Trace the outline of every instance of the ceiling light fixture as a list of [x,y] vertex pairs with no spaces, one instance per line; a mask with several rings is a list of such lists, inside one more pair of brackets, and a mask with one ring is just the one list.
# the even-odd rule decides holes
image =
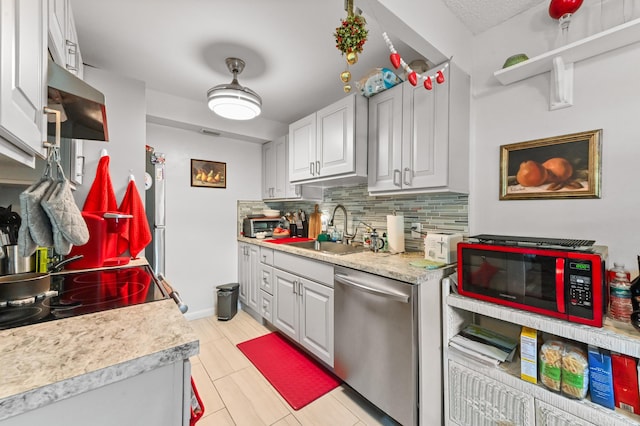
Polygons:
[[229,70],[233,75],[232,83],[217,85],[207,91],[208,106],[213,112],[222,117],[237,120],[246,120],[254,118],[261,113],[261,109],[262,101],[259,95],[252,90],[239,84],[236,76],[243,71],[245,64],[243,60],[236,58],[226,58],[225,62]]

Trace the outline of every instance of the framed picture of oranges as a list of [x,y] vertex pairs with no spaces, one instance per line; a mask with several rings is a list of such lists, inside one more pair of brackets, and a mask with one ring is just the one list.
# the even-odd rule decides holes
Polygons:
[[226,164],[227,163],[203,160],[191,159],[191,186],[194,187],[221,188],[226,188]]
[[600,198],[601,184],[601,143],[602,129],[589,131],[505,145],[500,146],[500,200],[591,198]]

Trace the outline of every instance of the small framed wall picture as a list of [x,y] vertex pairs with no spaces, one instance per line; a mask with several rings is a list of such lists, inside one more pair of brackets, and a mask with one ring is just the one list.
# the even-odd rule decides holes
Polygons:
[[191,159],[191,186],[194,187],[219,188],[226,188],[226,163],[213,161],[203,160]]
[[500,146],[500,200],[591,198],[600,198],[601,184],[601,141],[602,129],[589,131],[505,145]]

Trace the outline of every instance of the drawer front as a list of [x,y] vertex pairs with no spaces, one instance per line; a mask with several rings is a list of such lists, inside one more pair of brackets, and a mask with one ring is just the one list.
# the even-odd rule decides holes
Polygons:
[[460,425],[504,425],[533,426],[535,421],[534,404],[534,398],[519,391],[464,367],[453,361],[449,361],[449,416],[451,421]]
[[273,296],[273,267],[264,265],[260,264],[259,285],[261,290]]
[[273,265],[278,268],[298,276],[305,277],[330,287],[333,288],[333,278],[334,270],[333,265],[283,252],[277,251],[274,255]]
[[585,420],[579,418],[560,409],[538,400],[535,401],[536,415],[536,426],[595,426],[594,424]]
[[272,323],[272,296],[264,291],[261,291],[260,313],[263,318],[270,323]]
[[272,266],[273,265],[273,261],[274,253],[273,249],[269,249],[264,247],[260,247],[260,262],[263,264]]

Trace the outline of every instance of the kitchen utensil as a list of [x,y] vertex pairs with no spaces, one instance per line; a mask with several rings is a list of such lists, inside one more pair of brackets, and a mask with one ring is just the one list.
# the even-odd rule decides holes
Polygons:
[[322,227],[321,218],[321,214],[319,211],[319,205],[315,204],[314,208],[314,212],[309,215],[308,228],[308,238],[316,239],[321,232],[321,225]]
[[50,290],[50,280],[51,275],[48,273],[39,273],[29,272],[0,277],[0,300],[20,300],[42,294]]
[[8,245],[4,246],[5,256],[3,260],[5,263],[5,270],[7,274],[15,274],[31,272],[35,271],[35,257],[32,255],[24,257],[20,253],[18,245]]
[[57,252],[64,255],[69,254],[72,245],[82,245],[87,243],[89,239],[89,234],[88,229],[79,209],[75,203],[68,180],[64,176],[60,167],[59,176],[61,176],[53,189],[49,193],[48,198],[41,201],[42,206],[49,217],[53,228],[54,246]]

